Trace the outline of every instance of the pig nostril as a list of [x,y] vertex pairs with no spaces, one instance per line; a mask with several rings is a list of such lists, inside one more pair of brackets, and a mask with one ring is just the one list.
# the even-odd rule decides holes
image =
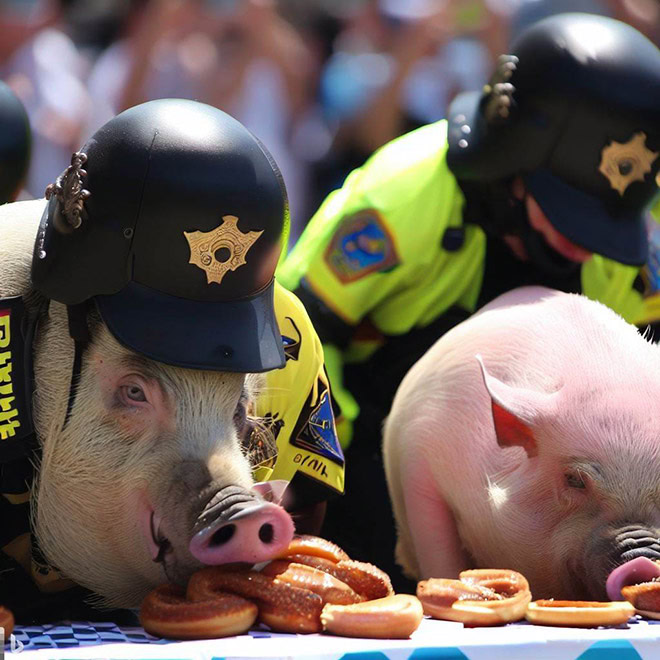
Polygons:
[[230,525],[226,525],[217,530],[212,536],[209,543],[209,547],[215,547],[227,543],[233,536],[235,532],[235,525],[231,524]]
[[268,544],[272,542],[274,537],[274,529],[271,523],[267,523],[262,525],[258,533],[259,538],[263,543]]
[[623,552],[620,556],[621,561],[626,562],[630,561],[639,557],[644,557],[653,560],[660,560],[660,547],[656,545],[652,546],[639,547]]

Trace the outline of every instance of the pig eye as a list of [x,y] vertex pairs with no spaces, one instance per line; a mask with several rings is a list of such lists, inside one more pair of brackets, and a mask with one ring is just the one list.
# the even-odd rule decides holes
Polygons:
[[146,396],[142,388],[137,385],[133,384],[134,385],[128,385],[121,388],[122,393],[127,400],[131,402],[147,402]]
[[582,475],[578,472],[566,472],[564,475],[566,485],[570,488],[579,489],[586,489],[586,484],[585,480]]

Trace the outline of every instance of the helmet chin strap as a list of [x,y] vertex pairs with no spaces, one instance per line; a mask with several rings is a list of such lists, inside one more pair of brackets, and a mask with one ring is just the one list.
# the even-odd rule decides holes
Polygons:
[[489,182],[466,181],[458,179],[459,184],[465,195],[466,203],[464,214],[464,222],[480,225],[488,234],[501,238],[507,234],[520,237],[530,261],[540,270],[550,276],[559,277],[568,276],[581,265],[565,258],[548,245],[542,234],[533,229],[529,220],[525,198],[519,199],[511,194],[512,179]]
[[72,410],[75,400],[80,379],[82,367],[82,362],[84,350],[90,339],[89,331],[87,323],[87,311],[88,305],[86,302],[76,305],[68,305],[67,308],[69,332],[71,337],[74,341],[74,357],[67,409],[62,429],[66,428],[71,415]]
[[525,200],[521,200],[520,204],[525,210],[525,220],[522,224],[518,234],[522,241],[530,261],[541,270],[545,273],[555,277],[559,277],[568,276],[579,268],[580,264],[564,257],[551,247],[547,242],[542,234],[534,229],[531,225],[527,214]]

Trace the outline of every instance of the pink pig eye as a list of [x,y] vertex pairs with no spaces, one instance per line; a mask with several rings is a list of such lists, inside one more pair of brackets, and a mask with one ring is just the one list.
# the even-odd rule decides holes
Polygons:
[[148,402],[144,391],[139,385],[132,384],[120,387],[122,395],[128,402],[139,403]]
[[566,485],[570,488],[579,489],[586,489],[586,482],[583,476],[580,472],[574,472],[566,472],[564,475]]

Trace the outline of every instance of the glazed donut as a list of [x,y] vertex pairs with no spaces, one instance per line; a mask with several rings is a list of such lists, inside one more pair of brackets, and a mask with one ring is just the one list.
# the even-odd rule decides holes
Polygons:
[[345,583],[365,600],[380,599],[394,594],[389,576],[383,571],[371,564],[352,560],[342,560],[336,563],[325,558],[299,554],[295,554],[282,561],[290,561],[312,567],[328,574]]
[[255,604],[243,598],[229,594],[215,595],[214,599],[196,602],[186,601],[184,589],[174,585],[165,584],[151,591],[143,601],[139,617],[141,624],[146,631],[156,636],[177,639],[206,639],[241,634],[247,631],[257,618],[258,609]]
[[12,612],[6,608],[0,606],[0,627],[3,628],[5,640],[9,639],[9,635],[13,632],[15,620]]
[[328,559],[336,563],[343,560],[349,560],[350,558],[345,551],[335,544],[325,539],[310,535],[300,535],[294,537],[287,549],[275,557],[274,559],[286,558],[295,554],[309,555]]
[[651,581],[633,585],[625,586],[621,590],[623,597],[634,606],[638,613],[648,618],[656,619],[660,619],[660,581]]
[[495,569],[478,569],[461,572],[458,580],[433,578],[418,583],[417,595],[423,606],[425,613],[435,618],[462,622],[465,626],[479,626],[496,625],[517,621],[524,618],[528,603],[532,600],[527,580],[521,574],[511,570]]
[[591,627],[624,624],[635,614],[635,609],[632,604],[626,601],[606,602],[570,601],[550,600],[537,600],[529,604],[526,615],[527,620],[535,624],[546,625],[555,625],[577,627]]
[[385,638],[408,638],[418,628],[423,617],[423,609],[419,600],[414,595],[400,594],[374,600],[346,606],[328,604],[324,606],[321,615],[321,620],[324,630],[338,635],[354,637]]
[[226,591],[258,602],[259,620],[278,632],[309,633],[321,631],[320,614],[323,604],[321,597],[317,594],[284,582],[279,582],[273,578],[255,571],[243,571],[239,572],[223,570],[222,567],[210,566],[198,571],[191,576],[187,590],[187,598],[192,601],[210,601]]
[[275,578],[277,582],[285,582],[292,585],[309,590],[321,596],[324,604],[328,603],[342,605],[354,604],[365,600],[353,590],[349,585],[326,572],[310,566],[285,560],[274,560],[262,569],[261,573]]

